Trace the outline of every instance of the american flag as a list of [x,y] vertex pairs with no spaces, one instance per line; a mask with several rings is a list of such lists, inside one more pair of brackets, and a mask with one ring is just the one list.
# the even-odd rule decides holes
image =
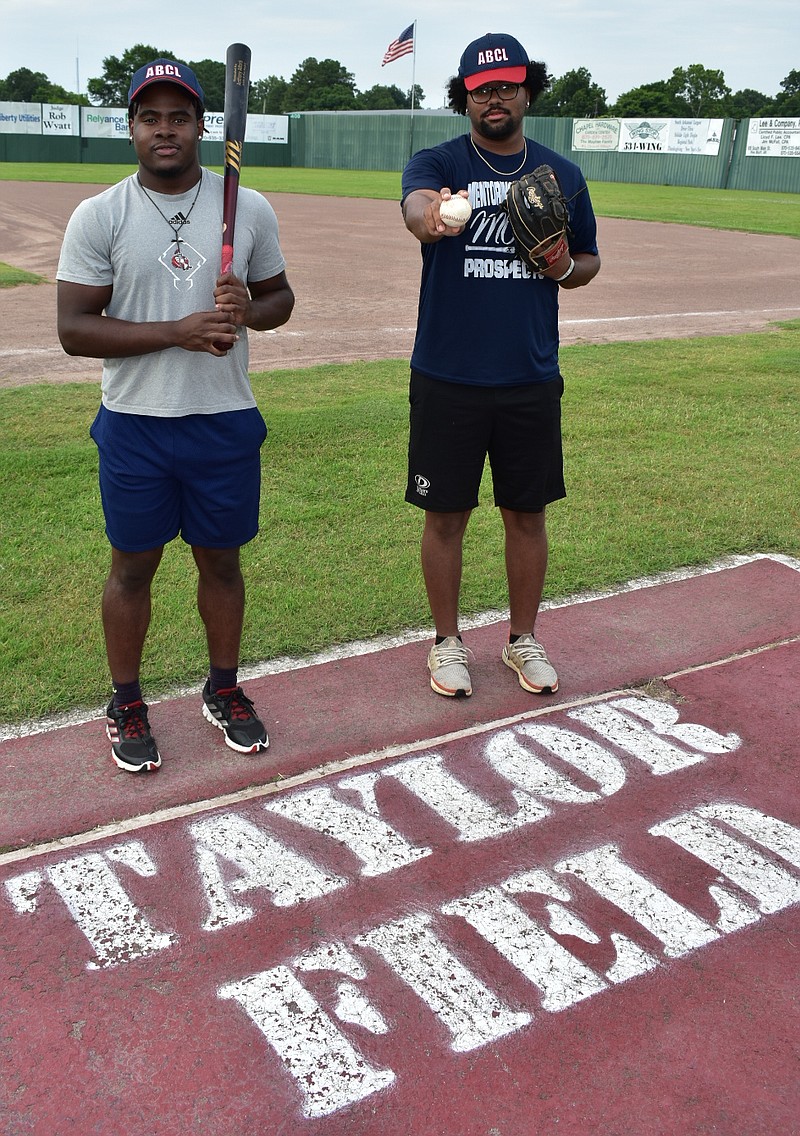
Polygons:
[[384,56],[381,67],[399,58],[408,53],[413,51],[414,45],[414,25],[412,24],[405,29],[388,47]]

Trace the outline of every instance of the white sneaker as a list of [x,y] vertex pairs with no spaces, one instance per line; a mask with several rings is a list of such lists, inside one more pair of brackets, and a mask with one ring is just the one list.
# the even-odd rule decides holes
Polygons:
[[517,672],[519,683],[524,689],[534,693],[555,693],[558,689],[558,678],[555,670],[550,663],[543,647],[531,634],[523,634],[513,643],[509,643],[503,648],[502,655],[503,662],[509,667]]
[[439,644],[432,647],[429,653],[427,664],[431,675],[431,687],[437,693],[452,697],[469,697],[472,693],[471,680],[467,666],[469,652],[457,636],[449,636]]

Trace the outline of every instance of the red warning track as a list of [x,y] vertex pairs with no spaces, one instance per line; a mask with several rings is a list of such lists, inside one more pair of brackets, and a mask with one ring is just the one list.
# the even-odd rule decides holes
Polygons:
[[265,677],[247,684],[258,704],[276,709],[271,750],[257,762],[234,756],[200,716],[197,695],[159,704],[151,715],[166,764],[156,776],[139,780],[115,771],[98,722],[5,742],[0,874],[3,1132],[322,1133],[513,1134],[794,1132],[800,1107],[796,1060],[800,811],[796,775],[800,718],[800,574],[793,563],[761,558],[722,570],[546,611],[539,630],[563,678],[555,699],[527,696],[498,658],[505,628],[496,624],[465,634],[476,656],[473,699],[449,702],[428,690],[423,642]]

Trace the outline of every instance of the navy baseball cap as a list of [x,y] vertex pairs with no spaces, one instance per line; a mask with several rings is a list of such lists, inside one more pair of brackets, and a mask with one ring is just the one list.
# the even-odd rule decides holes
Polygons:
[[526,51],[516,39],[510,35],[489,33],[469,44],[462,55],[457,76],[464,81],[467,90],[471,91],[488,81],[497,81],[521,84],[525,81],[528,66],[530,61]]
[[205,100],[203,91],[193,71],[185,64],[162,58],[154,61],[138,69],[132,77],[128,95],[128,103],[133,102],[146,87],[154,83],[172,82],[186,90],[204,106]]

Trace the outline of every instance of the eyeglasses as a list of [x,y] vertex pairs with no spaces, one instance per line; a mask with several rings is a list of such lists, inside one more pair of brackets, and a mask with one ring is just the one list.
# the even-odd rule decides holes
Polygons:
[[500,83],[498,84],[486,85],[476,88],[469,92],[475,103],[480,104],[488,103],[495,92],[502,101],[510,101],[517,97],[520,84],[508,83]]

